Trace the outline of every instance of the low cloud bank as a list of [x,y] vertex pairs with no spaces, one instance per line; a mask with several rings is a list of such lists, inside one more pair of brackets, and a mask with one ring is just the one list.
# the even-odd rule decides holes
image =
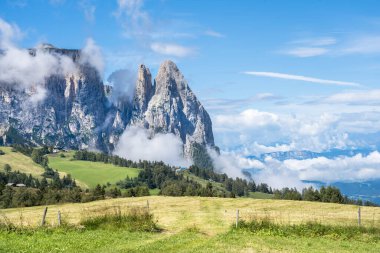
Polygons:
[[255,181],[261,183],[267,183],[274,188],[291,187],[296,187],[300,189],[309,185],[302,181],[319,181],[328,183],[339,182],[359,182],[380,179],[380,153],[376,151],[366,156],[360,154],[350,157],[347,156],[330,159],[323,157],[302,160],[290,159],[284,161],[280,161],[271,157],[266,157],[263,161],[247,158],[241,155],[232,153],[223,153],[219,156],[211,151],[210,154],[214,162],[216,169],[233,177],[243,177],[242,170],[247,169],[253,172],[252,176]]
[[185,160],[182,153],[183,145],[179,138],[172,134],[162,134],[160,133],[153,136],[150,135],[149,131],[143,128],[133,126],[126,128],[119,141],[113,154],[135,161],[143,160],[158,161],[162,161],[168,164],[178,166],[188,166],[190,165],[189,161]]

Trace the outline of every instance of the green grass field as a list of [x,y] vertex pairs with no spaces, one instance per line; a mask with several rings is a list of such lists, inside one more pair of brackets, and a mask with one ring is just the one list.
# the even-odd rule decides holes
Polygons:
[[260,192],[250,192],[249,195],[249,197],[257,199],[271,199],[274,197],[272,196],[274,195]]
[[187,170],[183,172],[185,178],[187,177],[192,180],[198,183],[204,187],[206,187],[207,183],[210,182],[212,183],[213,188],[219,191],[224,192],[225,190],[221,183],[211,181],[206,180],[196,176],[188,171]]
[[[162,231],[154,233],[142,232],[131,232],[120,229],[99,229],[95,230],[79,229],[38,230],[29,232],[0,232],[0,252],[356,252],[380,252],[380,238],[370,239],[364,234],[362,238],[346,239],[332,236],[328,237],[315,237],[276,236],[266,233],[254,233],[243,230],[231,230],[231,226],[235,221],[237,208],[240,212],[240,220],[246,220],[268,218],[279,224],[298,224],[310,221],[333,225],[346,225],[357,226],[357,206],[312,202],[306,202],[278,200],[265,200],[244,198],[234,199],[190,197],[174,197],[152,196],[150,197],[112,199],[80,204],[69,204],[49,206],[47,218],[47,222],[52,226],[56,225],[57,210],[61,211],[64,221],[70,224],[78,224],[82,218],[92,214],[98,214],[117,207],[124,211],[134,207],[146,207],[148,200],[150,210]],[[40,221],[44,206],[19,209],[7,209],[0,212],[0,217],[6,217],[18,226],[36,226]],[[380,208],[372,207],[362,207],[362,225],[366,227],[380,227]]]
[[5,147],[1,146],[0,149],[1,150],[5,152],[5,155],[0,155],[0,169],[2,170],[5,164],[9,164],[12,168],[13,171],[19,171],[27,174],[31,174],[36,177],[41,177],[41,175],[44,171],[44,169],[39,165],[33,162],[31,158],[22,154],[23,153],[16,152],[12,152],[10,147]]
[[65,157],[62,157],[58,154],[52,155],[48,155],[49,161],[49,166],[55,169],[59,172],[63,172],[67,174],[71,174],[73,178],[74,178],[82,184],[79,185],[91,188],[96,186],[98,184],[104,184],[109,183],[114,184],[119,181],[125,179],[127,176],[132,177],[137,177],[139,170],[134,168],[119,167],[111,164],[107,164],[100,162],[96,162],[80,161],[72,160],[73,152],[64,152]]

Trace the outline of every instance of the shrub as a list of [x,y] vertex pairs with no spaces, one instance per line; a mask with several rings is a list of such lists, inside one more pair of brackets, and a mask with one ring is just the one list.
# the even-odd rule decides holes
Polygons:
[[1,150],[0,151],[0,155],[5,155],[5,152]]
[[107,211],[100,215],[96,215],[85,218],[79,223],[88,229],[124,229],[130,231],[158,232],[160,230],[157,225],[153,218],[153,215],[148,212],[145,208],[134,208],[130,209],[127,213],[122,213],[120,208],[116,208],[112,211]]
[[0,231],[12,231],[16,230],[16,227],[4,214],[0,213]]

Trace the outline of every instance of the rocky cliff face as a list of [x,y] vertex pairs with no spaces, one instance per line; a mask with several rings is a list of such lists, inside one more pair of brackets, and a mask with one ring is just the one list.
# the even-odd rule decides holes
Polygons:
[[[173,133],[181,138],[185,148],[184,151],[187,156],[191,153],[191,148],[193,143],[198,143],[204,145],[214,146],[214,142],[212,130],[212,125],[210,117],[189,87],[187,82],[175,64],[170,61],[165,61],[161,65],[154,83],[154,93],[149,102],[145,104],[146,110],[140,123],[143,126],[154,131],[158,131],[168,133]],[[137,90],[135,96],[140,96]]]
[[[62,54],[70,57],[77,66],[77,72],[64,75],[55,75],[48,77],[40,88],[44,89],[46,96],[44,100],[36,103],[30,99],[38,92],[37,87],[21,89],[14,85],[2,83],[0,85],[0,143],[26,142],[38,145],[43,144],[75,149],[90,148],[111,152],[117,143],[120,136],[128,125],[133,125],[143,127],[150,130],[151,135],[158,133],[172,133],[180,137],[184,145],[184,153],[185,157],[191,157],[192,147],[194,143],[214,147],[214,143],[211,120],[208,114],[189,87],[183,76],[174,63],[170,61],[166,61],[161,65],[157,77],[152,81],[150,70],[143,65],[139,65],[138,76],[134,96],[132,100],[120,95],[116,101],[109,100],[112,91],[112,87],[104,85],[97,71],[88,64],[80,63],[81,52],[77,50],[58,49],[50,45],[45,46],[41,49],[53,54]],[[29,54],[36,55],[36,49],[31,49]]]

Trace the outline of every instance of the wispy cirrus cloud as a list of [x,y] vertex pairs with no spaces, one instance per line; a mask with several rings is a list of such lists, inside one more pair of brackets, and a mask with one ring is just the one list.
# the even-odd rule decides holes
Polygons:
[[336,38],[330,37],[320,37],[318,38],[311,38],[296,40],[290,42],[290,44],[298,44],[318,47],[321,46],[327,46],[336,44],[337,42]]
[[217,32],[213,30],[206,30],[204,33],[204,35],[217,38],[225,38],[225,35],[221,33]]
[[[91,0],[83,0],[79,1],[79,7],[83,10],[86,21],[92,23],[95,21],[95,14],[96,8],[95,4],[93,4]],[[56,2],[58,1],[54,1]],[[58,3],[54,3],[56,4]],[[59,1],[58,2],[59,4]]]
[[330,55],[339,56],[354,55],[352,54],[363,55],[380,54],[380,35],[374,34],[369,35],[356,35],[352,37],[341,39],[341,42],[338,44],[336,39],[332,37],[326,37],[311,39],[304,39],[296,40],[289,42],[291,46],[286,49],[280,51],[280,53],[300,58],[311,57],[319,56],[328,54]]
[[113,14],[120,22],[123,28],[123,35],[128,38],[137,37],[148,37],[151,32],[151,28],[152,24],[150,15],[143,8],[144,0],[117,0],[118,8]]
[[315,47],[297,47],[299,48],[294,48],[287,51],[285,53],[292,56],[303,58],[307,57],[311,57],[318,56],[326,54],[329,50],[325,48]]
[[240,109],[251,105],[255,103],[269,101],[280,101],[285,98],[271,93],[259,93],[255,95],[247,98],[236,99],[220,98],[212,98],[206,99],[203,101],[206,108],[211,111],[227,111],[240,110]]
[[380,89],[374,89],[372,90],[367,90],[363,91],[361,90],[357,91],[345,92],[335,94],[310,102],[313,103],[337,104],[356,105],[380,105]]
[[156,42],[151,44],[151,50],[159,54],[171,56],[180,57],[184,57],[194,55],[196,51],[194,48],[182,46],[177,44],[171,43],[160,43]]
[[273,78],[290,80],[301,81],[320,84],[329,85],[345,86],[354,87],[359,87],[362,85],[361,84],[354,82],[339,81],[333,80],[323,79],[311,77],[305,77],[307,76],[288,74],[285,73],[269,72],[246,71],[245,70],[244,74],[256,76]]
[[380,52],[380,35],[369,35],[367,36],[362,36],[352,40],[344,47],[338,52],[341,54],[379,54]]
[[281,53],[293,56],[302,58],[319,56],[324,55],[330,52],[329,46],[335,45],[337,41],[335,38],[331,37],[323,37],[319,38],[312,38],[296,40],[289,43],[292,45],[296,45],[292,47],[285,50],[282,50]]
[[121,25],[123,30],[123,35],[128,39],[136,40],[146,55],[149,52],[159,55],[178,57],[186,57],[194,55],[196,51],[195,47],[184,46],[177,42],[178,39],[193,38],[194,35],[185,31],[180,27],[177,24],[182,22],[172,22],[172,20],[160,20],[153,17],[144,6],[145,0],[117,0],[118,8],[113,14]]

